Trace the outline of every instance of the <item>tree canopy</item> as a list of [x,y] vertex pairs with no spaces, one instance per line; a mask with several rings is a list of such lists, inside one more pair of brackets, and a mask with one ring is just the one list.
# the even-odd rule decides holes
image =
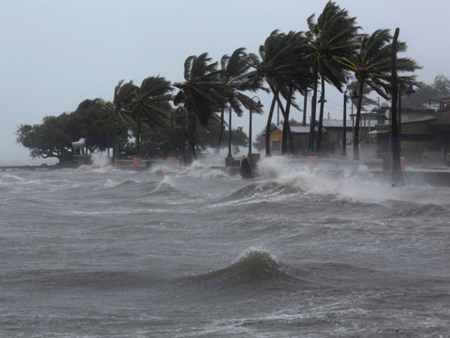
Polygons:
[[[312,124],[316,122],[315,115],[318,92],[325,96],[325,82],[329,83],[341,92],[353,82],[359,83],[359,98],[370,88],[386,99],[391,99],[392,88],[391,79],[391,36],[388,29],[379,29],[370,35],[360,33],[361,27],[356,24],[356,18],[332,1],[328,1],[319,16],[312,14],[306,20],[307,31],[290,31],[286,33],[274,30],[260,46],[257,53],[247,53],[244,47],[237,48],[231,55],[225,54],[217,63],[206,53],[186,57],[184,65],[183,81],[172,83],[160,76],[148,76],[139,86],[131,82],[119,81],[115,88],[112,102],[99,99],[82,101],[74,112],[44,117],[41,124],[19,126],[17,132],[17,142],[30,149],[30,155],[34,158],[56,157],[62,162],[71,162],[75,153],[71,143],[81,138],[86,138],[86,148],[90,151],[114,148],[113,156],[132,156],[134,147],[134,156],[161,156],[173,152],[183,155],[187,144],[194,158],[208,146],[220,147],[225,126],[224,110],[231,107],[237,116],[242,116],[245,110],[263,113],[256,103],[254,93],[262,90],[272,94],[272,101],[268,110],[265,137],[265,147],[266,157],[271,155],[269,136],[274,111],[276,104],[284,117],[283,129],[282,154],[286,154],[287,146],[294,153],[290,130],[291,121],[290,114],[291,108],[301,110],[296,101],[298,95],[304,96],[304,108],[306,112],[307,92],[312,89]],[[431,86],[423,86],[423,95],[429,101],[450,93],[450,81],[445,75],[439,74]],[[405,57],[396,59],[397,71],[407,73],[399,76],[400,83],[415,82],[414,71],[420,68],[414,60]],[[236,128],[233,134],[241,141],[245,139],[243,129]],[[321,102],[318,128],[321,133],[324,106]],[[397,52],[406,52],[406,44],[398,41]],[[358,147],[358,128],[355,128],[354,147]],[[357,105],[357,124],[361,112],[362,100]],[[320,149],[321,136],[319,132],[317,142]],[[359,153],[355,149],[354,158],[359,159]],[[185,140],[186,128],[189,142]]]

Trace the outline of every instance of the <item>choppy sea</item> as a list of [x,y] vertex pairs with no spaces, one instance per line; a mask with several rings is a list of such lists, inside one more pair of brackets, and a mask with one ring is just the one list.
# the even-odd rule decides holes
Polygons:
[[212,168],[209,163],[195,162],[191,167],[157,166],[145,171],[120,170],[106,165],[85,166],[75,169],[0,172],[0,337],[359,337],[450,337],[450,188],[423,185],[394,187],[376,180],[367,169],[342,171],[331,175],[278,157],[261,161],[256,179],[246,179]]

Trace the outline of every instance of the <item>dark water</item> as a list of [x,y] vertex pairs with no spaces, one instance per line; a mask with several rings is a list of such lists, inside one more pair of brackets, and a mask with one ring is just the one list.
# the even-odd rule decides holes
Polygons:
[[0,337],[450,337],[450,188],[438,188],[421,185],[393,188],[377,181],[365,170],[335,174],[311,171],[300,166],[285,167],[281,160],[273,159],[261,163],[260,177],[254,180],[246,180],[211,169],[209,165],[196,164],[189,168],[159,168],[143,172],[122,171],[107,167],[84,167],[76,170],[0,172],[0,229]]

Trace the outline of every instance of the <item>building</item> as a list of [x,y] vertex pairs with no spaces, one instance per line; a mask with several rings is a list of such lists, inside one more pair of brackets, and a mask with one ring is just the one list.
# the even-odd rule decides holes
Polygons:
[[[333,157],[338,156],[341,154],[343,136],[343,120],[327,120],[329,119],[323,121],[321,152],[322,156],[329,156]],[[295,155],[302,156],[308,156],[310,151],[310,146],[309,142],[310,136],[310,126],[291,126],[291,130],[295,151]],[[272,156],[280,156],[282,153],[281,149],[283,133],[283,126],[273,126],[270,133],[270,143]],[[351,120],[346,121],[346,134],[347,144],[352,141],[353,129],[353,125]],[[317,140],[318,126],[318,122],[316,122],[315,129],[315,140]]]
[[[411,164],[425,164],[430,161],[438,163],[444,163],[446,154],[450,152],[450,110],[445,110],[425,109],[421,107],[418,109],[402,109],[401,114],[401,150],[402,156],[406,158],[407,162]],[[377,143],[377,157],[381,158],[383,153],[390,153],[392,148],[391,143],[391,128],[390,109],[387,109],[385,123],[376,125]],[[444,102],[440,107],[446,107]]]

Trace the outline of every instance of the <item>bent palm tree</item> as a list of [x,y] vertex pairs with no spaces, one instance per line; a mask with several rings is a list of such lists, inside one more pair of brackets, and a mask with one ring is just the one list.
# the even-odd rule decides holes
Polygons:
[[[330,83],[342,93],[343,85],[347,80],[347,76],[345,68],[335,60],[335,57],[346,57],[352,55],[356,47],[355,38],[360,27],[356,25],[356,18],[349,17],[347,10],[341,8],[333,2],[329,1],[315,23],[314,19],[315,15],[311,15],[307,20],[309,30],[306,34],[313,70],[313,75],[315,79],[313,90],[312,110],[316,111],[317,94],[319,77],[321,81],[321,88],[322,96],[325,96],[325,82]],[[324,100],[320,107],[317,146],[317,151],[320,152],[324,107]]]
[[184,66],[184,82],[173,83],[179,90],[175,96],[174,101],[175,105],[183,104],[185,111],[188,115],[190,130],[190,141],[189,143],[191,152],[194,158],[197,158],[195,147],[195,132],[196,116],[202,125],[206,126],[211,118],[217,119],[216,112],[219,112],[224,104],[223,85],[220,81],[220,72],[217,68],[217,62],[212,63],[210,58],[206,52],[198,56],[191,56],[186,59]]
[[170,114],[171,110],[170,100],[172,88],[169,81],[162,77],[152,77],[145,78],[140,87],[133,84],[132,81],[123,85],[119,82],[119,88],[116,87],[117,97],[117,105],[120,110],[119,113],[123,119],[130,121],[134,121],[135,125],[136,149],[136,157],[140,156],[141,127],[142,121],[146,121],[146,123],[152,127],[158,126],[162,126],[165,122],[166,117]]
[[[287,100],[287,109],[291,105],[295,105],[294,96],[294,91],[309,86],[311,82],[310,71],[309,65],[305,65],[302,49],[304,48],[304,39],[302,31],[298,33],[290,31],[288,34],[280,33],[275,29],[259,48],[259,57],[254,54],[249,54],[249,65],[255,69],[251,75],[252,79],[264,78],[273,94],[273,97],[266,124],[265,142],[266,156],[271,156],[270,141],[270,132],[275,104],[277,103],[281,110],[285,121],[289,121],[289,118],[281,102],[280,95]],[[289,122],[286,123],[286,134],[290,134]]]
[[[356,161],[360,159],[359,148],[359,128],[362,106],[364,90],[365,86],[369,86],[385,99],[389,99],[392,91],[391,80],[392,76],[391,67],[391,60],[392,54],[391,45],[392,37],[388,29],[381,29],[375,31],[371,36],[366,35],[359,37],[359,48],[358,52],[349,57],[335,57],[336,61],[340,63],[354,73],[355,78],[359,81],[359,97],[357,107],[354,138],[353,145],[353,157]],[[402,73],[405,72],[413,72],[421,67],[413,60],[409,58],[397,58],[397,71]],[[398,77],[400,82],[411,82],[415,83],[415,75]],[[398,42],[397,47],[397,52],[405,52],[407,48],[406,44],[402,42]]]
[[[267,89],[263,87],[263,80],[259,77],[253,80],[249,79],[249,73],[250,65],[244,61],[248,57],[245,52],[245,48],[237,48],[231,56],[225,55],[221,58],[221,71],[219,77],[223,87],[224,104],[221,109],[219,137],[216,151],[216,155],[220,149],[223,135],[224,113],[227,103],[233,109],[238,116],[242,116],[243,111],[242,106],[248,109],[250,108],[254,109],[251,98],[242,93],[245,91],[254,91],[261,89],[268,91]],[[261,112],[257,108],[256,111]]]

